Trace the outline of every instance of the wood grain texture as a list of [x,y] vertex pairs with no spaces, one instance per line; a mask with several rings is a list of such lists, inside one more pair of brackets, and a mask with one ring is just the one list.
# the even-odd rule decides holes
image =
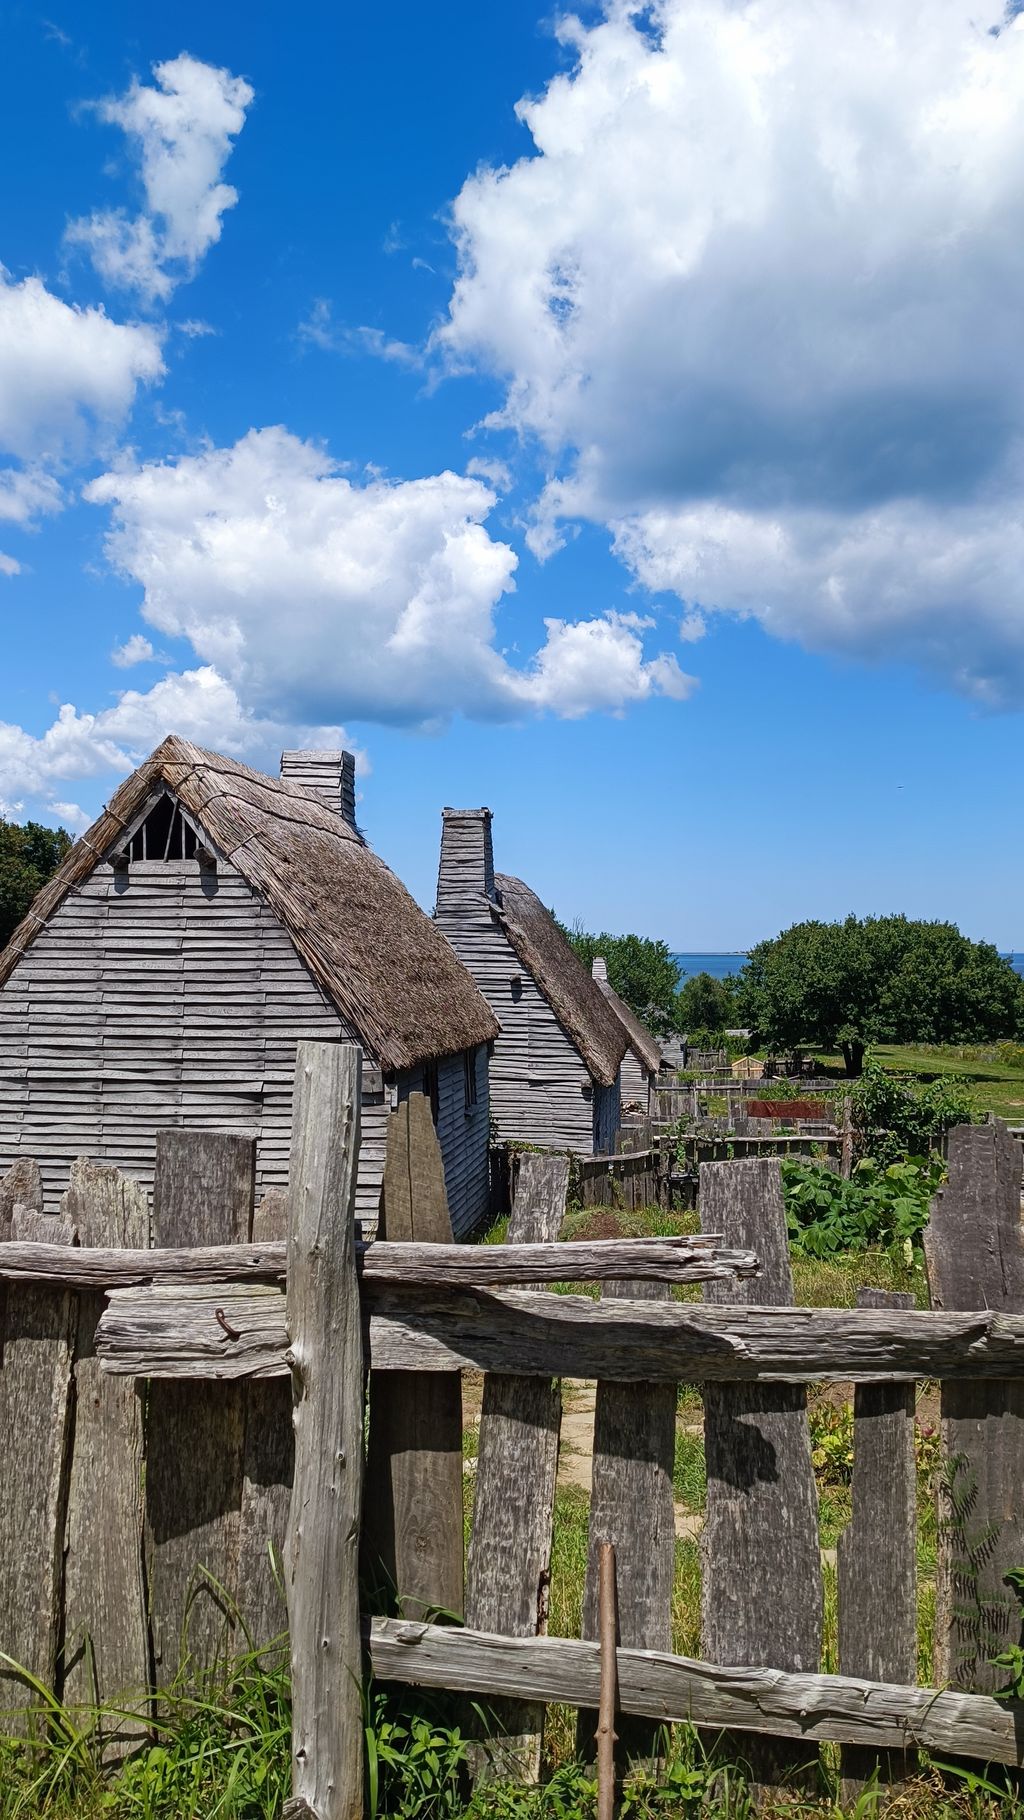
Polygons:
[[[284,1647],[287,1618],[285,1591],[285,1550],[294,1466],[294,1445],[290,1383],[286,1381],[251,1382],[246,1386],[244,1455],[240,1523],[238,1580],[245,1591],[245,1609],[253,1643],[260,1649],[278,1640]],[[287,1241],[288,1199],[286,1190],[272,1189],[254,1213],[253,1236],[255,1243]]]
[[[461,1375],[454,1371],[439,1375],[400,1371],[383,1378],[371,1373],[369,1446],[367,1473],[366,1565],[372,1582],[391,1597],[404,1616],[439,1611],[461,1616],[464,1604]],[[390,1116],[380,1224],[384,1239],[435,1243],[451,1242],[442,1159],[426,1095],[413,1092]]]
[[[823,1592],[818,1527],[818,1501],[813,1471],[805,1390],[799,1385],[708,1385],[704,1389],[707,1504],[702,1539],[702,1648],[708,1660],[815,1673],[821,1664]],[[788,1307],[794,1300],[787,1228],[778,1163],[756,1160],[701,1168],[699,1201],[702,1227],[721,1231],[729,1243],[756,1248],[762,1265],[756,1289],[758,1300]],[[739,1741],[740,1755],[748,1761],[755,1787],[801,1771],[807,1757],[763,1742],[752,1733]],[[705,1284],[705,1299],[714,1303],[752,1301],[752,1284]]]
[[[914,1683],[917,1672],[916,1482],[914,1444],[915,1387],[912,1383],[858,1386],[854,1395],[852,1517],[838,1544],[839,1662],[842,1674],[886,1682]],[[911,1766],[904,1754],[888,1753],[881,1757],[851,1745],[841,1753],[842,1799],[851,1805],[873,1774],[882,1784],[899,1780]],[[914,1296],[875,1289],[858,1290],[858,1307],[914,1308]]]
[[[168,1685],[186,1654],[200,1670],[244,1643],[235,1623],[237,1609],[245,1616],[245,1590],[237,1582],[245,1425],[245,1391],[238,1383],[151,1383],[147,1416],[146,1553],[154,1654],[158,1683]],[[195,1245],[204,1237],[216,1244],[249,1241],[254,1189],[254,1140],[212,1131],[162,1131],[157,1134],[152,1229],[157,1244]],[[203,1223],[216,1219],[215,1229],[203,1231]]]
[[[3,1495],[0,1499],[0,1652],[51,1689],[56,1683],[71,1407],[71,1371],[74,1325],[73,1299],[67,1291],[23,1284],[8,1292],[4,1309],[0,1374],[0,1460],[4,1461]],[[38,1208],[42,1192],[39,1173],[32,1162],[22,1158],[0,1186],[0,1244],[17,1225],[27,1198]],[[37,1700],[33,1689],[15,1669],[0,1661],[0,1704],[5,1732],[20,1732],[29,1722],[25,1710]],[[29,1211],[34,1223],[42,1216]]]
[[[990,1658],[1022,1638],[1021,1607],[1005,1575],[1024,1563],[1024,1383],[942,1384],[940,1421],[944,1466],[940,1479],[940,1527],[936,1590],[935,1657],[937,1677],[973,1691],[992,1692],[1005,1680],[1005,1672],[991,1666]],[[949,1180],[934,1200],[924,1241],[932,1303],[944,1311],[970,1304],[1017,1315],[1024,1311],[1024,1256],[1020,1220],[1020,1146],[999,1120],[982,1126],[958,1127],[949,1136]]]
[[[363,1284],[373,1371],[447,1372],[461,1368],[525,1375],[590,1377],[621,1381],[800,1382],[922,1378],[1020,1380],[1024,1373],[1024,1319],[979,1312],[906,1312],[875,1310],[700,1307],[694,1304],[628,1303],[527,1291],[422,1289],[406,1292],[380,1284]],[[130,1375],[224,1377],[283,1374],[287,1342],[284,1290],[272,1285],[237,1286],[229,1282],[210,1285],[156,1285],[112,1291],[96,1339],[104,1368]],[[227,1333],[215,1317],[219,1306],[234,1331]]]
[[[357,1266],[364,1281],[427,1286],[476,1286],[532,1284],[564,1280],[606,1280],[624,1268],[638,1281],[700,1281],[756,1274],[757,1260],[751,1251],[729,1249],[691,1237],[469,1247],[452,1251],[449,1244],[373,1242],[356,1246]],[[152,1249],[81,1248],[56,1242],[55,1238],[44,1243],[10,1242],[0,1260],[0,1280],[48,1282],[63,1287],[103,1289],[155,1282],[200,1283],[232,1278],[240,1282],[284,1281],[286,1263],[284,1242],[269,1240],[248,1244]],[[273,1190],[262,1205],[277,1205],[285,1191]],[[211,1208],[211,1224],[221,1217]]]
[[[95,1350],[96,1329],[103,1310],[103,1295],[89,1291],[77,1295],[77,1329],[74,1368],[75,1418],[68,1500],[65,1562],[63,1692],[67,1703],[128,1706],[148,1687],[150,1675],[148,1618],[143,1573],[143,1430],[142,1387],[102,1372]],[[86,1245],[144,1247],[149,1233],[149,1205],[145,1189],[116,1170],[83,1158],[75,1161],[61,1211]]]
[[[483,1385],[473,1516],[466,1571],[466,1618],[470,1627],[515,1636],[532,1636],[546,1629],[553,1514],[561,1417],[561,1385],[549,1377],[526,1378],[489,1372]],[[508,1231],[510,1245],[543,1244],[557,1240],[565,1211],[570,1166],[566,1157],[526,1153],[521,1159]],[[476,1775],[536,1782],[539,1778],[544,1712],[537,1702],[505,1703],[492,1714],[485,1742],[476,1754]]]
[[[993,1763],[1024,1764],[1024,1710],[988,1697],[947,1690],[889,1685],[839,1676],[800,1674],[755,1667],[726,1667],[680,1657],[620,1649],[617,1654],[619,1709],[664,1722],[692,1723],[713,1732],[721,1729],[793,1739],[810,1751],[825,1741],[862,1744],[873,1750],[922,1747],[940,1756],[954,1751]],[[513,1639],[465,1630],[378,1619],[368,1626],[371,1664],[377,1678],[512,1698],[528,1693],[544,1701],[596,1706],[599,1694],[599,1652],[596,1643],[554,1638]]]
[[355,1190],[359,1141],[360,1053],[355,1046],[301,1044],[297,1055],[295,1120],[290,1164],[288,1306],[294,1398],[295,1465],[288,1538],[288,1610],[291,1652],[293,1797],[316,1820],[363,1820],[362,1652],[359,1615],[358,1564],[363,1478],[363,1383],[362,1326],[354,1254]]

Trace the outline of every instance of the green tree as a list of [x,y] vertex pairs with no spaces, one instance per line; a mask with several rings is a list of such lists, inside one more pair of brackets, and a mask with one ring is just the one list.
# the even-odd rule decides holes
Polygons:
[[570,928],[560,924],[564,934],[589,971],[596,956],[603,956],[607,965],[609,982],[621,998],[652,1031],[660,1035],[668,1034],[676,1025],[677,1013],[678,970],[665,942],[635,935],[589,934],[577,924]]
[[768,1046],[840,1046],[850,1076],[861,1074],[866,1046],[872,1042],[975,1043],[1013,1036],[1024,1027],[1024,987],[1019,977],[991,944],[972,942],[950,923],[914,921],[903,916],[857,918],[851,915],[840,923],[803,922],[752,949],[739,980],[738,1007],[741,1017]]
[[55,830],[33,822],[21,825],[0,819],[0,948],[4,947],[30,907],[38,892],[59,866],[72,844],[71,836],[62,828]]
[[734,978],[718,979],[706,972],[701,972],[686,979],[678,995],[678,1028],[687,1033],[705,1032],[717,1036],[737,1024]]

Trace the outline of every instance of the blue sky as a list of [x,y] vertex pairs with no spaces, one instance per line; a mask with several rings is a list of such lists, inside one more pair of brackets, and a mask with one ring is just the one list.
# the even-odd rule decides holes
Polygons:
[[966,1],[869,0],[853,13],[836,0],[589,6],[570,22],[523,0],[387,8],[0,6],[0,131],[8,180],[0,216],[0,580],[0,806],[84,827],[125,771],[171,730],[272,768],[282,744],[345,738],[363,755],[361,816],[373,842],[425,904],[431,904],[441,805],[491,804],[499,867],[521,873],[566,918],[662,936],[676,949],[743,947],[799,917],[890,910],[955,919],[972,935],[1023,947],[1018,783],[1024,646],[1021,361],[1024,21],[972,14]]

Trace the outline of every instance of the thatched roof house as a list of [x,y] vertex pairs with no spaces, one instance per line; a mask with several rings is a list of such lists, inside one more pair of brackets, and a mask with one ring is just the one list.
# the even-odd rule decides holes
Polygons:
[[444,1152],[453,1224],[463,1231],[486,1210],[487,1046],[498,1033],[498,1021],[450,947],[354,825],[353,763],[349,754],[284,754],[279,781],[171,736],[123,785],[42,892],[0,958],[0,1173],[18,1154],[38,1157],[50,1205],[65,1186],[71,1159],[85,1153],[150,1178],[156,1128],[194,1124],[256,1134],[258,1191],[286,1181],[295,1044],[303,1036],[360,1043],[364,1053],[363,1143],[358,1200],[362,1217],[376,1218],[387,1108],[415,1087],[430,1090]]
[[662,1064],[661,1047],[654,1036],[609,983],[606,960],[598,955],[592,962],[592,976],[626,1033],[628,1046],[621,1065],[620,1077],[623,1106],[648,1112],[651,1105],[651,1094]]
[[494,872],[490,810],[444,810],[436,921],[483,992],[502,1027],[491,1060],[491,1110],[501,1138],[575,1149],[581,1155],[613,1151],[620,1118],[619,1068],[627,1045],[626,1030],[536,894],[518,879]]

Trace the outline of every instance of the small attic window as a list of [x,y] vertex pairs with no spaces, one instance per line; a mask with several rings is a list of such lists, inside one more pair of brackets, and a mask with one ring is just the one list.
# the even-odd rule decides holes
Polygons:
[[153,860],[162,861],[196,858],[198,844],[196,834],[175,800],[167,794],[160,796],[145,819],[132,836],[124,855],[131,861]]

